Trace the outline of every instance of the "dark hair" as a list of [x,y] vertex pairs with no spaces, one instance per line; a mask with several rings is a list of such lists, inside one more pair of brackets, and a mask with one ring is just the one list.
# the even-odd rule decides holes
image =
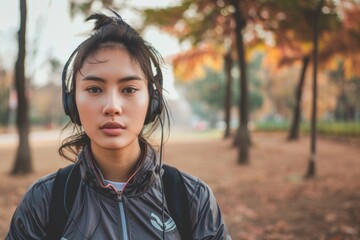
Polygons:
[[[163,99],[162,76],[162,72],[160,66],[160,60],[162,63],[162,58],[158,52],[147,42],[143,39],[137,31],[128,24],[115,12],[111,10],[115,16],[109,16],[99,13],[95,13],[86,18],[86,21],[95,20],[95,26],[90,36],[79,45],[71,55],[64,67],[63,72],[63,96],[69,98],[71,104],[67,104],[68,100],[63,102],[69,110],[64,110],[69,113],[71,120],[63,129],[73,126],[73,134],[63,140],[61,145],[58,150],[59,154],[69,160],[74,160],[65,153],[67,151],[73,154],[77,155],[82,148],[90,144],[90,139],[84,131],[81,125],[75,100],[76,75],[80,70],[87,57],[98,50],[110,44],[121,44],[126,48],[131,57],[139,63],[140,67],[148,81],[148,88],[150,101],[156,93],[161,102],[163,109],[156,119],[147,126],[146,131],[141,131],[140,138],[144,140],[150,136],[157,128],[160,122],[162,129],[164,120],[167,120],[167,125],[169,128],[169,112]],[[157,93],[152,85],[155,85]],[[155,74],[152,72],[155,67]],[[69,73],[69,78],[66,77]]]

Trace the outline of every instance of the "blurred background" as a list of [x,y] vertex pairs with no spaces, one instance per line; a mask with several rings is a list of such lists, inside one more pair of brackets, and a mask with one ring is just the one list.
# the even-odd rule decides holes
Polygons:
[[[92,23],[85,23],[84,18],[91,12],[103,10],[106,5],[118,11],[129,23],[142,32],[143,36],[157,48],[164,58],[165,88],[169,103],[173,109],[175,125],[191,126],[201,130],[210,128],[225,129],[230,122],[230,129],[235,129],[239,124],[239,101],[242,91],[246,92],[248,113],[247,120],[251,129],[273,130],[289,130],[294,117],[294,109],[299,104],[301,109],[298,115],[301,130],[308,131],[311,118],[312,101],[313,51],[313,27],[314,19],[312,15],[318,1],[245,1],[241,4],[241,34],[244,50],[242,58],[237,57],[237,26],[234,17],[235,9],[232,3],[225,1],[159,1],[152,3],[145,1],[68,1],[32,0],[27,7],[26,30],[25,93],[29,105],[28,118],[32,127],[60,128],[68,120],[61,111],[60,78],[63,65],[74,48],[85,39],[91,29]],[[359,1],[353,0],[334,1],[322,2],[318,30],[318,80],[317,111],[319,133],[334,135],[359,136],[360,103],[359,62],[359,25],[357,17],[359,9]],[[16,111],[18,104],[14,70],[18,52],[18,43],[17,34],[20,22],[19,1],[2,1],[0,11],[1,23],[0,70],[1,92],[0,119],[1,131],[5,132],[15,128]],[[246,65],[246,89],[241,90],[241,65],[238,60],[243,58]],[[296,94],[299,89],[301,93],[300,99]]]
[[[41,169],[39,146],[45,146],[51,140],[58,144],[61,130],[70,119],[63,113],[61,99],[61,73],[64,64],[72,52],[89,35],[93,22],[84,23],[84,19],[92,12],[105,11],[106,6],[114,9],[131,25],[140,31],[144,38],[160,52],[164,59],[164,87],[166,99],[172,114],[172,127],[169,143],[168,155],[176,159],[172,152],[184,147],[184,151],[191,152],[191,146],[179,145],[185,143],[210,141],[200,149],[206,151],[208,145],[214,144],[228,161],[230,167],[237,169],[264,159],[257,155],[259,150],[265,156],[277,151],[274,157],[287,154],[279,150],[283,146],[289,151],[297,144],[302,163],[291,181],[306,183],[299,180],[303,172],[306,179],[313,179],[322,175],[317,173],[317,163],[321,164],[323,151],[333,150],[351,162],[343,174],[351,175],[350,182],[359,177],[360,139],[360,0],[172,0],[145,1],[107,0],[20,0],[12,1],[0,0],[0,166],[2,166],[0,192],[12,191],[8,184],[14,178],[36,172],[43,174],[54,169]],[[349,197],[357,203],[351,202],[355,209],[354,217],[343,222],[330,213],[322,213],[325,223],[322,229],[313,230],[324,234],[302,235],[291,231],[289,226],[280,221],[266,230],[260,228],[261,220],[249,227],[241,221],[255,217],[243,206],[238,208],[239,214],[237,218],[230,217],[230,212],[224,211],[235,239],[356,239],[360,238],[359,195]],[[14,198],[1,198],[2,207],[12,205],[12,212],[29,181],[20,182]],[[206,179],[219,195],[229,187],[215,185],[213,176],[204,175],[197,167],[186,169]],[[263,139],[273,141],[274,147],[267,149],[261,149]],[[272,235],[272,231],[290,231],[287,235]],[[195,163],[204,152],[196,152],[192,157]],[[347,194],[340,202],[344,204],[349,201]],[[221,206],[227,205],[226,200],[219,199]],[[247,169],[249,175],[251,170],[260,174],[259,169]],[[359,184],[350,189],[359,192]],[[239,206],[234,194],[233,206]],[[335,220],[337,229],[329,227]],[[336,172],[337,166],[334,162],[332,173]],[[289,165],[283,174],[291,172]],[[8,220],[11,213],[4,213]],[[174,161],[174,165],[183,166],[178,162]],[[243,232],[236,230],[240,227],[244,228]],[[235,179],[227,180],[235,184]]]

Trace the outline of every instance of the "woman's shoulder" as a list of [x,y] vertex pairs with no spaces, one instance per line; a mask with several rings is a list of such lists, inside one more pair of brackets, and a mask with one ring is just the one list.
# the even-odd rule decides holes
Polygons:
[[30,185],[23,196],[22,200],[20,205],[34,204],[34,206],[39,205],[50,202],[51,198],[52,189],[56,175],[56,172],[49,174],[38,179]]
[[197,239],[231,239],[223,220],[220,209],[218,205],[214,194],[208,184],[203,181],[199,178],[194,176],[187,173],[181,172],[188,195],[189,203],[190,223],[193,230],[193,235]]
[[26,193],[32,192],[36,192],[39,193],[43,192],[46,194],[50,194],[54,183],[57,172],[53,172],[38,179],[33,182],[29,187]]
[[190,202],[191,202],[195,201],[199,199],[204,199],[215,198],[213,193],[211,189],[207,183],[200,179],[200,178],[185,172],[181,171],[179,172],[181,173],[184,183],[184,184],[188,194],[188,198]]
[[[45,236],[45,227],[48,220],[48,216],[49,204],[51,200],[51,195],[53,184],[55,179],[56,173],[52,173],[37,180],[31,185],[29,187],[23,196],[21,200],[14,213],[7,238],[5,239],[28,239],[32,236],[37,236],[36,239],[43,239],[43,236]],[[28,226],[25,228],[22,226]]]

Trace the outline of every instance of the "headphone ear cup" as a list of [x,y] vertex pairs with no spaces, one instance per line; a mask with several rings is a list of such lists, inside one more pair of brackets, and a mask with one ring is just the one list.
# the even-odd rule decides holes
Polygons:
[[[159,93],[156,87],[155,82],[157,82],[160,86],[162,90],[163,80],[161,69],[159,65],[157,63],[156,68],[156,74],[154,77],[154,82],[151,84],[149,84],[149,92],[153,94],[150,94],[150,101],[146,117],[144,122],[144,126],[152,122],[156,119],[156,117],[162,113],[164,106],[162,97]],[[153,63],[156,62],[155,60]]]
[[63,89],[62,99],[62,103],[63,109],[66,115],[69,116],[70,114],[69,115],[70,110],[69,112],[68,99],[68,95]]
[[65,93],[64,95],[63,104],[64,110],[66,115],[68,115],[73,123],[78,125],[81,126],[81,122],[79,117],[75,101],[74,100],[74,93],[72,92],[68,93]]
[[146,125],[154,121],[156,117],[156,116],[160,115],[163,109],[163,104],[161,100],[157,91],[155,91],[154,95],[151,100],[148,108],[147,113],[144,124]]

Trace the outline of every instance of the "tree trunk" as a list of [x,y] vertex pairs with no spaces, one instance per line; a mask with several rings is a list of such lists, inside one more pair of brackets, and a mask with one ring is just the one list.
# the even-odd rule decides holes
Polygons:
[[25,77],[25,66],[26,44],[26,19],[27,15],[26,0],[20,0],[20,12],[21,16],[20,27],[18,34],[18,57],[15,66],[15,82],[17,93],[18,106],[17,111],[17,117],[16,122],[19,138],[19,143],[16,156],[15,163],[11,172],[13,175],[20,174],[26,174],[32,172],[31,156],[30,152],[29,139],[29,132],[28,109],[28,104],[26,96]]
[[302,68],[300,76],[299,83],[296,90],[296,100],[295,107],[294,109],[292,122],[288,137],[288,140],[295,140],[299,138],[300,125],[301,111],[301,101],[305,76],[305,75],[309,61],[310,60],[309,56],[305,56],[302,61]]
[[316,174],[316,134],[317,112],[317,74],[318,52],[318,44],[319,24],[319,20],[322,6],[324,1],[320,0],[316,9],[314,17],[314,37],[313,42],[314,46],[313,57],[313,98],[312,107],[311,130],[311,153],[308,168],[305,177],[309,179],[310,178],[314,178]]
[[246,25],[246,20],[243,15],[240,8],[238,0],[232,0],[231,2],[235,10],[234,14],[235,28],[235,35],[237,51],[238,58],[240,71],[240,84],[239,119],[240,119],[239,134],[237,133],[239,150],[238,159],[238,164],[247,164],[249,161],[249,143],[248,118],[248,97],[247,80],[247,76],[244,44],[243,39],[242,32]]
[[347,105],[347,100],[345,86],[345,77],[344,62],[342,62],[339,67],[340,77],[340,96],[338,101],[339,107],[340,105],[339,112],[339,120],[342,121],[347,121],[347,111],[346,113]]
[[226,81],[226,86],[225,105],[225,127],[224,138],[228,138],[230,136],[231,128],[230,121],[231,123],[231,116],[232,96],[232,78],[231,71],[233,63],[233,60],[231,54],[231,47],[224,56],[225,69]]

